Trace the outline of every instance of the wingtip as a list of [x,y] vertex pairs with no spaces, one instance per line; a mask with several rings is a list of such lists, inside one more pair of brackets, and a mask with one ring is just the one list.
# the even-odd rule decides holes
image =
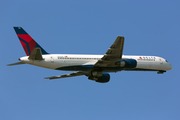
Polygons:
[[46,77],[44,79],[52,80],[54,78]]
[[13,26],[13,28],[23,28],[20,26]]
[[116,36],[119,38],[124,38],[124,36]]

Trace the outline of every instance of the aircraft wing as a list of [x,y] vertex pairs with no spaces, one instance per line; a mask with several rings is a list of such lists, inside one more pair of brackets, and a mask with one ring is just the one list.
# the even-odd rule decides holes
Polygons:
[[117,59],[121,59],[122,57],[124,42],[124,37],[120,36],[118,36],[115,41],[111,46],[106,53],[101,59],[96,62],[98,63],[95,63],[94,67],[115,67],[118,65],[115,65],[115,60]]
[[69,77],[79,76],[87,74],[83,72],[76,72],[72,73],[63,75],[48,77],[44,78],[45,79],[51,79],[49,80],[53,79],[56,79]]

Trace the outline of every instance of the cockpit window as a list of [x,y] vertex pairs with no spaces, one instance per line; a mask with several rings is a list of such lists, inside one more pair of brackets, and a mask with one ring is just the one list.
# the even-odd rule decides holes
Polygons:
[[167,59],[166,62],[168,63]]

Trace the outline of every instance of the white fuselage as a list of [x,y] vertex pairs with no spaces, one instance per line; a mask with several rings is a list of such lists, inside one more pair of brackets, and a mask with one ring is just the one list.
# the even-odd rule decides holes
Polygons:
[[[79,70],[71,69],[71,67],[76,66],[92,66],[99,60],[104,56],[102,55],[88,55],[62,54],[46,54],[48,55],[43,55],[43,60],[29,60],[28,57],[30,56],[22,57],[19,60],[25,63],[41,67],[52,69],[64,70],[73,71],[77,71]],[[102,72],[115,72],[123,70],[148,71],[164,71],[171,70],[172,68],[171,64],[169,63],[163,58],[155,56],[137,56],[123,55],[121,60],[124,59],[133,59],[137,61],[137,65],[135,68],[131,69],[107,69]],[[60,69],[62,68],[70,68],[68,69]],[[87,71],[83,69],[82,71]]]

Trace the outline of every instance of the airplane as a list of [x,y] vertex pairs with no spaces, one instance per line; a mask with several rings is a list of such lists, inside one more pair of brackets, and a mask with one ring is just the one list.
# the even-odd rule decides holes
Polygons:
[[58,70],[71,71],[75,71],[75,72],[63,75],[54,76],[50,77],[46,77],[45,79],[50,79],[50,80],[54,79],[70,77],[79,76],[83,75],[87,76],[89,80],[92,80],[101,83],[106,83],[110,81],[110,77],[109,73],[113,72],[124,71],[157,71],[158,74],[162,74],[167,71],[172,69],[172,66],[168,61],[161,57],[155,56],[149,56],[135,55],[131,56],[129,55],[123,55],[124,37],[122,36],[117,36],[117,37],[115,41],[110,47],[104,55],[91,55],[69,54],[51,54],[45,51],[22,27],[14,27],[14,29],[22,45],[27,56],[19,58],[19,62],[11,64],[8,64],[8,66],[24,64],[28,64],[37,66],[50,69]]

